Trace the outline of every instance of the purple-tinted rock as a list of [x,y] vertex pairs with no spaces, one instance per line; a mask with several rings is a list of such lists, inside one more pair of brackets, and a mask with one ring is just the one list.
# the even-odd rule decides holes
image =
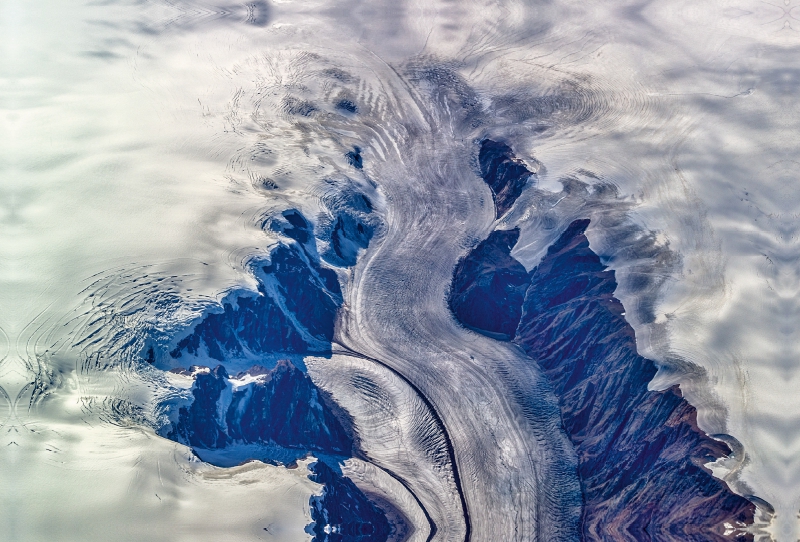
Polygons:
[[696,425],[696,410],[683,399],[677,387],[663,392],[649,392],[647,386],[657,372],[653,362],[637,354],[634,331],[622,316],[623,306],[613,295],[616,285],[614,274],[590,248],[584,233],[589,220],[573,222],[533,272],[515,341],[541,366],[550,379],[561,406],[562,420],[577,452],[584,495],[583,532],[584,540],[677,541],[723,541],[724,523],[753,523],[754,504],[730,491],[725,483],[715,478],[701,465],[731,453],[727,445],[705,435]]
[[519,196],[528,181],[533,175],[520,160],[516,158],[511,148],[506,144],[489,140],[484,140],[479,151],[479,163],[482,177],[489,186],[492,192],[496,209],[496,214],[498,218],[507,212]]
[[507,340],[513,338],[521,315],[524,296],[530,281],[527,270],[509,254],[519,238],[519,229],[495,231],[459,262],[454,273],[454,279],[449,298],[450,307],[459,321],[470,328],[496,335],[500,338]]
[[[450,305],[457,318],[466,325],[495,338],[510,337],[544,370],[558,399],[565,430],[575,447],[583,493],[582,539],[589,541],[728,541],[723,524],[753,524],[755,505],[735,494],[702,465],[731,453],[727,445],[704,434],[697,426],[695,409],[683,399],[677,387],[663,392],[651,392],[646,388],[657,372],[653,362],[637,354],[633,328],[624,320],[622,304],[613,296],[617,285],[614,274],[592,250],[584,233],[589,220],[574,221],[548,251],[538,267],[528,275],[510,254],[517,237],[513,232],[495,231],[463,259],[455,269]],[[737,539],[753,539],[749,534]]]

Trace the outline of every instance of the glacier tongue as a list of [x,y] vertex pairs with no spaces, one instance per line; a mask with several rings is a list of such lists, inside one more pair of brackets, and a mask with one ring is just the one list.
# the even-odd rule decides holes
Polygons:
[[[0,408],[5,431],[0,455],[1,533],[15,540],[105,540],[115,528],[121,538],[186,540],[311,539],[309,500],[323,489],[309,479],[304,453],[315,446],[321,462],[342,472],[370,500],[414,540],[574,540],[586,525],[642,531],[643,520],[690,532],[689,510],[717,525],[722,516],[701,512],[710,502],[735,519],[720,536],[734,537],[752,509],[686,456],[690,448],[707,450],[712,471],[758,505],[756,538],[788,541],[800,538],[798,355],[797,136],[796,2],[587,0],[583,2],[322,0],[166,0],[94,2],[4,0],[0,8]],[[651,440],[645,453],[631,425],[619,423],[619,441],[585,431],[607,426],[603,408],[572,409],[602,371],[589,363],[565,380],[566,350],[620,362],[632,380],[603,396],[626,414],[650,406]],[[305,397],[281,414],[296,414],[313,429],[306,436],[291,433],[303,423],[272,412],[245,422],[254,396],[269,387],[265,377],[236,375],[258,364],[272,370],[281,359],[291,360],[291,391]],[[601,263],[574,291],[558,281],[595,260],[574,236],[580,263],[547,252],[574,219],[592,219],[584,237]],[[228,469],[201,463],[153,431],[178,425],[184,408],[181,440],[207,445],[201,456]],[[618,481],[619,499],[581,491],[607,474]],[[237,459],[255,454],[300,465],[296,470],[257,463],[236,466]],[[571,300],[544,306],[522,279]],[[672,495],[660,492],[671,468],[686,475]],[[590,316],[568,329],[557,307]],[[630,512],[644,495],[659,501],[635,520]],[[621,470],[590,469],[597,451]],[[608,333],[617,348],[577,336]],[[481,280],[450,282],[456,266]],[[191,377],[161,370],[207,365]],[[623,482],[623,469],[641,483],[641,496]],[[464,257],[478,246],[480,265]],[[277,442],[303,441],[302,451]],[[606,451],[625,446],[625,459]],[[251,497],[270,506],[249,507]]]

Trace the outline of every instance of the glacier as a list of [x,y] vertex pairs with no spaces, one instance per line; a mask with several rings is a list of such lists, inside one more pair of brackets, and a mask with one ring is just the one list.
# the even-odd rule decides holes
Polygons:
[[497,1],[271,0],[111,0],[102,2],[5,0],[0,7],[0,328],[0,537],[4,540],[265,540],[331,542],[535,540],[743,540],[784,542],[800,538],[800,470],[797,465],[796,302],[796,9],[796,2]]

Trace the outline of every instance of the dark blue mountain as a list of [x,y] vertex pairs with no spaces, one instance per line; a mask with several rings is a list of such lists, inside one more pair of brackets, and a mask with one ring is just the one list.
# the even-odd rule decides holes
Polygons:
[[[656,393],[646,388],[657,372],[653,362],[637,354],[634,331],[624,318],[622,304],[613,296],[617,286],[614,274],[591,249],[584,233],[590,221],[574,221],[550,248],[538,267],[528,274],[510,254],[519,234],[515,230],[494,232],[459,262],[455,269],[449,301],[452,312],[464,325],[494,338],[513,340],[544,370],[559,401],[563,425],[576,450],[583,493],[582,539],[589,541],[666,541],[697,542],[729,540],[723,524],[753,524],[755,509],[754,504],[730,491],[726,484],[712,476],[703,465],[731,453],[727,445],[706,435],[697,426],[695,409],[683,399],[678,387]],[[516,198],[527,178],[508,146],[487,140],[482,143],[480,158],[482,174],[494,193],[507,194],[496,198],[499,217]],[[737,539],[753,540],[750,534]]]
[[457,265],[449,299],[450,307],[461,323],[472,328],[494,334],[499,338],[507,340],[513,338],[521,316],[523,300],[530,281],[528,273],[522,264],[509,255],[519,236],[519,229],[512,230],[496,230],[463,259]]
[[725,540],[723,522],[753,523],[754,505],[732,492],[701,465],[731,453],[727,445],[704,434],[697,426],[695,409],[683,399],[677,387],[658,393],[646,389],[657,370],[653,362],[637,354],[634,332],[623,316],[623,306],[613,295],[617,285],[613,273],[590,248],[584,232],[590,221],[580,219],[569,226],[532,274],[515,340],[546,372],[560,401],[563,423],[577,451],[584,497],[583,530],[585,540],[698,541]]
[[222,393],[228,386],[227,373],[223,366],[219,366],[214,369],[204,373],[197,373],[195,377],[195,383],[192,393],[194,399],[190,406],[181,408],[177,425],[172,428],[167,438],[192,446],[210,449],[224,447],[229,439],[218,418],[218,410],[217,406]]
[[[206,315],[170,354],[174,358],[199,354],[221,361],[250,355],[288,353],[301,354],[330,352],[336,314],[343,300],[336,272],[320,264],[316,244],[318,238],[323,239],[328,247],[322,258],[332,265],[354,265],[360,249],[367,247],[376,226],[371,201],[361,193],[345,190],[326,196],[325,202],[331,214],[320,217],[321,230],[315,237],[313,225],[298,211],[291,209],[267,220],[261,225],[291,240],[289,244],[281,244],[272,250],[269,261],[251,266],[258,285],[257,295],[245,294],[223,304],[222,311]],[[354,434],[348,415],[290,361],[280,360],[272,371],[256,366],[232,379],[222,364],[212,370],[194,367],[190,371],[176,370],[194,376],[191,402],[179,409],[177,418],[166,437],[197,449],[214,450],[237,444],[255,444],[274,445],[301,453],[319,452],[340,456],[351,456],[355,453]],[[384,542],[390,536],[391,528],[384,512],[376,506],[348,479],[319,460],[312,470],[312,478],[325,486],[321,497],[313,497],[310,502],[316,542]],[[357,169],[362,166],[357,147],[350,160]],[[151,348],[145,360],[154,364],[155,355]]]
[[523,189],[533,175],[520,160],[515,157],[511,148],[506,144],[486,139],[482,142],[479,154],[479,162],[481,174],[484,180],[489,186],[492,192],[495,204],[496,214],[498,218],[506,213],[521,194]]
[[[192,390],[193,400],[191,404],[180,409],[177,423],[170,432],[169,438],[194,447],[209,449],[221,448],[233,442],[244,443],[276,444],[285,447],[309,452],[314,451],[350,455],[353,451],[352,439],[330,405],[308,376],[288,361],[282,359],[273,370],[256,367],[239,377],[248,376],[246,383],[233,389],[231,379],[222,365],[212,370],[194,370],[195,382]],[[224,393],[229,394],[230,400],[221,402]],[[221,404],[225,411],[219,412]]]
[[[254,270],[258,283],[258,295],[239,296],[234,302],[223,303],[222,312],[208,314],[189,335],[180,340],[170,355],[179,359],[184,353],[191,354],[207,353],[209,357],[220,361],[243,356],[246,350],[254,354],[277,353],[329,353],[337,309],[342,303],[341,290],[335,272],[320,265],[302,245],[278,245],[272,252],[269,262],[256,265]],[[285,232],[299,241],[307,239],[303,228],[293,227]],[[303,217],[290,216],[297,222]]]
[[311,516],[314,521],[312,542],[381,542],[387,540],[392,533],[391,526],[384,511],[371,502],[363,492],[357,488],[355,484],[322,461],[318,461],[310,466],[313,473],[310,477],[313,481],[324,485],[323,493],[320,497],[312,498]]

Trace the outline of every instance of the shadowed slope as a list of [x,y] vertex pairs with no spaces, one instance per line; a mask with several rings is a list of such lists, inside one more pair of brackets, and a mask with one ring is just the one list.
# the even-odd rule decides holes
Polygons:
[[252,369],[238,379],[231,379],[222,365],[212,370],[197,371],[192,392],[194,399],[190,405],[179,410],[179,420],[169,437],[191,446],[209,449],[221,448],[232,442],[274,444],[285,447],[311,451],[350,454],[354,445],[344,428],[309,377],[286,360],[281,360],[271,371]]
[[[582,533],[583,540],[668,541],[721,541],[743,532],[725,534],[727,524],[740,527],[754,521],[755,505],[730,491],[725,483],[713,477],[703,465],[732,453],[726,445],[705,435],[696,424],[696,409],[683,399],[677,386],[662,392],[649,392],[647,386],[657,372],[653,362],[637,354],[634,331],[624,318],[624,306],[613,296],[617,286],[614,274],[591,249],[584,233],[590,220],[575,220],[549,249],[539,266],[528,275],[510,253],[519,236],[518,230],[495,230],[456,265],[448,303],[459,322],[489,336],[515,342],[545,371],[559,400],[563,424],[577,452],[583,496]],[[479,153],[482,176],[494,192],[499,217],[514,203],[531,174],[515,157],[508,146],[485,139]]]
[[227,301],[223,306],[223,312],[208,314],[196,327],[193,332],[181,340],[170,354],[177,359],[185,353],[196,355],[205,350],[208,356],[219,361],[243,355],[245,349],[257,354],[279,352],[294,353],[329,352],[336,313],[341,302],[341,292],[336,275],[332,270],[322,267],[297,245],[279,245],[270,255],[270,262],[257,267],[258,295],[237,297],[235,304]]
[[511,148],[505,144],[489,140],[484,140],[479,153],[479,163],[482,177],[491,188],[496,208],[496,214],[498,218],[507,212],[519,196],[532,174],[519,159],[515,157]]
[[515,341],[545,370],[559,398],[564,424],[577,450],[584,496],[583,535],[588,540],[656,540],[695,541],[723,540],[724,522],[753,523],[754,505],[730,491],[723,482],[711,476],[701,465],[730,453],[728,446],[703,434],[696,425],[696,410],[683,399],[677,387],[663,392],[648,392],[647,385],[657,373],[653,363],[637,354],[633,328],[624,320],[622,304],[612,296],[617,284],[614,275],[591,250],[584,234],[588,219],[573,222],[532,273]]
[[373,542],[387,540],[393,532],[384,512],[374,504],[348,479],[322,461],[318,461],[310,466],[312,480],[325,486],[322,495],[312,500],[311,514],[314,521],[312,542]]
[[[351,434],[337,417],[329,400],[313,383],[309,377],[286,360],[281,360],[272,371],[256,367],[231,379],[222,365],[212,369],[193,367],[194,385],[192,389],[193,401],[180,409],[178,419],[168,438],[201,450],[221,449],[233,445],[249,444],[274,445],[304,453],[320,452],[324,454],[353,455],[355,446]],[[324,486],[322,495],[313,497],[310,502],[315,542],[379,542],[387,540],[392,533],[392,527],[383,510],[374,504],[355,484],[336,469],[321,461],[310,466],[310,478]]]
[[496,334],[505,341],[513,338],[521,313],[521,307],[529,281],[528,273],[522,265],[509,255],[519,236],[519,231],[515,229],[509,231],[501,230],[495,231],[466,257],[458,263],[450,298],[450,306],[456,316],[463,324],[476,329]]

